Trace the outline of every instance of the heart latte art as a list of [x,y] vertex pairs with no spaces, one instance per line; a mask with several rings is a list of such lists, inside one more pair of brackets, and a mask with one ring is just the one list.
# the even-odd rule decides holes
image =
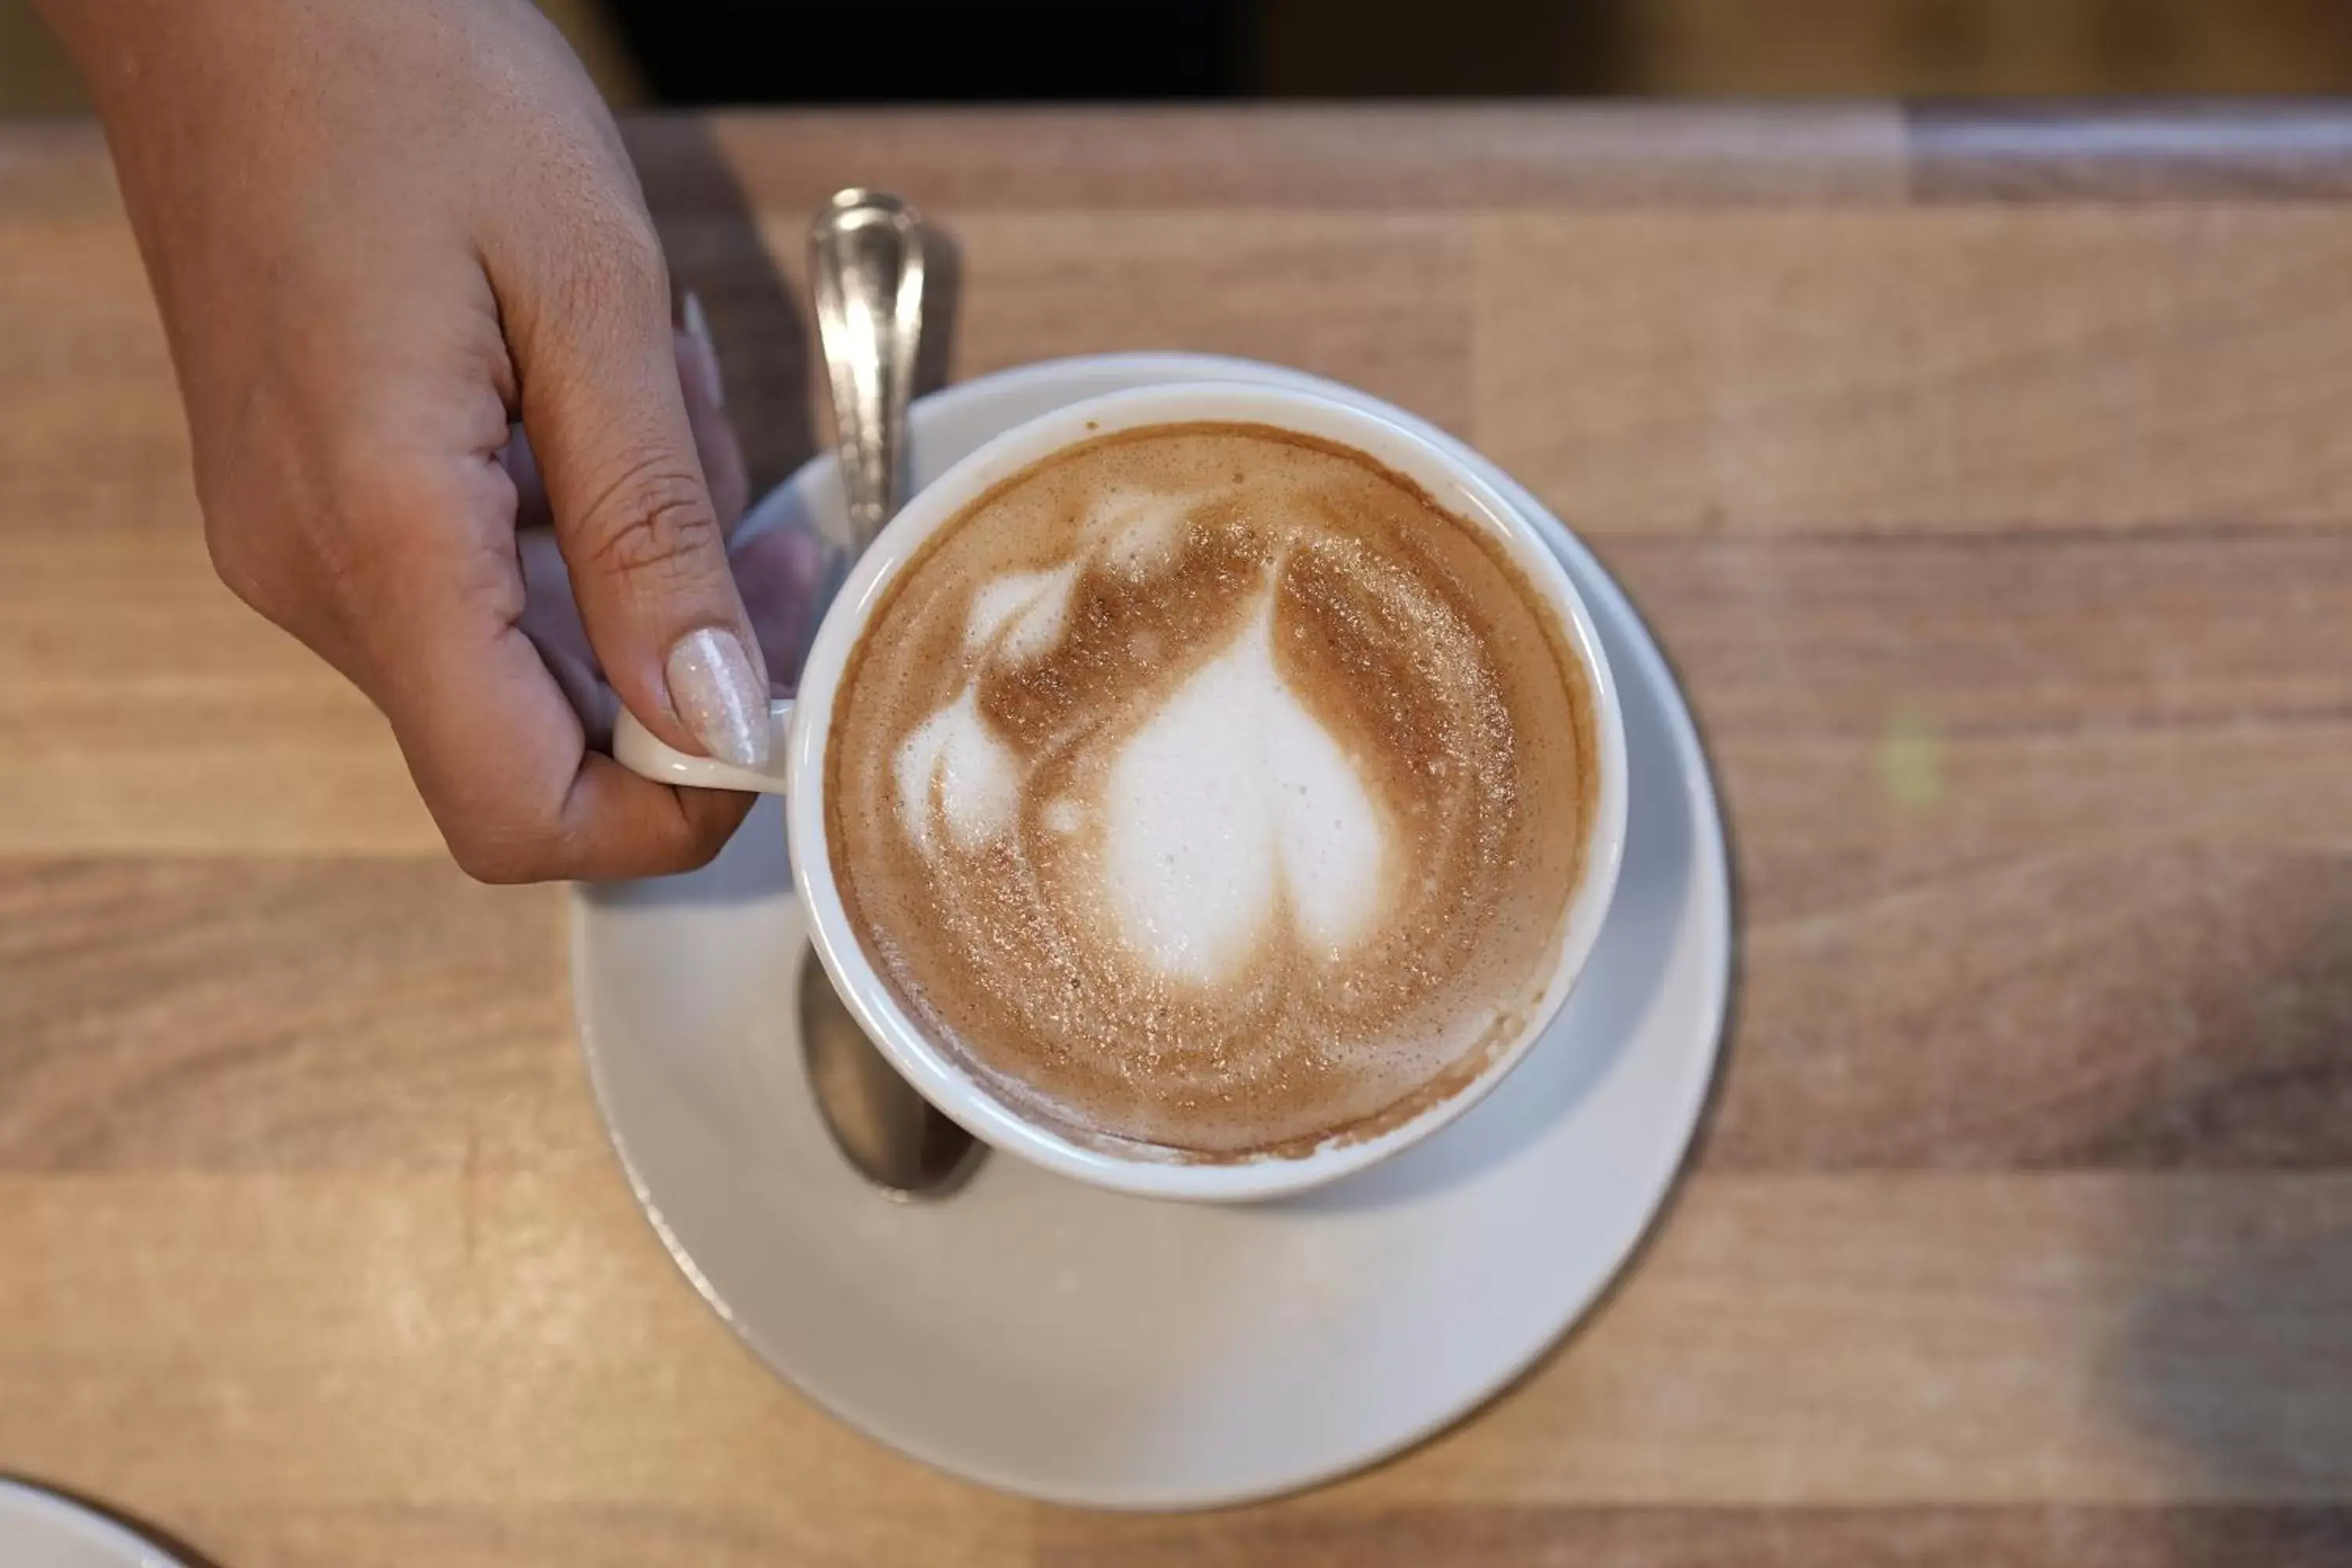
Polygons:
[[1470,1081],[1516,1035],[1549,978],[1582,861],[1594,794],[1591,685],[1552,616],[1494,542],[1361,455],[1260,426],[1179,426],[1124,433],[1068,449],[1002,485],[942,530],[875,615],[845,672],[825,763],[835,874],[868,954],[912,1016],[1014,1107],[1076,1136],[1208,1159],[1295,1152],[1393,1124]]

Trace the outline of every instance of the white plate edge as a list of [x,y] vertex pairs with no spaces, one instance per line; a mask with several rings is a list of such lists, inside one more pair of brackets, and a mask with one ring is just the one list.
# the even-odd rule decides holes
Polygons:
[[[1164,369],[1169,378],[1271,380],[1370,405],[1465,458],[1525,510],[1556,552],[1565,546],[1590,575],[1576,578],[1580,593],[1598,594],[1637,634],[1633,647],[1644,670],[1673,695],[1666,708],[1672,739],[1696,785],[1704,823],[1695,818],[1692,881],[1719,888],[1723,920],[1719,960],[1712,968],[1704,1012],[1712,1019],[1710,1047],[1681,1087],[1673,1157],[1649,1177],[1650,1191],[1592,1285],[1563,1315],[1557,1331],[1444,1415],[1388,1443],[1345,1460],[1267,1485],[1213,1494],[1095,1493],[1042,1489],[1026,1480],[929,1450],[923,1442],[891,1433],[814,1392],[768,1352],[693,1260],[654,1200],[610,1110],[610,1089],[582,995],[590,899],[577,885],[567,901],[571,1008],[600,1123],[645,1217],[687,1282],[763,1367],[812,1404],[862,1437],[950,1479],[1032,1500],[1109,1512],[1214,1511],[1306,1492],[1389,1462],[1471,1418],[1565,1348],[1595,1307],[1625,1276],[1630,1262],[1668,1216],[1698,1145],[1698,1132],[1721,1069],[1736,962],[1736,901],[1720,791],[1680,682],[1642,616],[1589,546],[1528,489],[1490,459],[1429,421],[1349,387],[1290,367],[1219,355],[1163,352],[1071,356],[1025,364],[954,384],[919,401],[955,400],[1078,374]],[[797,468],[748,511],[743,528],[764,528],[802,470]],[[808,463],[834,461],[834,453],[819,450]]]

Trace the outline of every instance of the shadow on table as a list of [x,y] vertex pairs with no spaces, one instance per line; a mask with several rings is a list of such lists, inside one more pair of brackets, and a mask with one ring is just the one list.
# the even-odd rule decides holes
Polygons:
[[[819,450],[831,419],[820,419],[815,350],[803,270],[804,215],[771,215],[774,243],[789,253],[772,252],[761,218],[709,124],[697,117],[630,121],[624,131],[677,289],[696,292],[707,313],[723,362],[728,405],[744,448],[754,501]],[[950,381],[962,277],[961,249],[948,232],[929,224],[925,229],[925,322],[916,375],[916,395],[940,389]],[[920,207],[925,192],[899,192]],[[844,168],[844,184],[854,184],[856,169]]]
[[632,121],[624,131],[677,290],[697,294],[709,318],[722,363],[728,407],[744,448],[754,498],[772,487],[814,453],[816,445],[811,409],[811,355],[802,293],[768,250],[755,209],[709,126],[698,118]]
[[2180,979],[2178,1004],[2198,1021],[2200,1053],[2230,1065],[2173,1094],[2157,1082],[2109,1140],[2108,1159],[2133,1168],[2112,1248],[2117,1260],[2113,1335],[2097,1373],[2103,1394],[2175,1467],[2164,1479],[2172,1492],[2212,1504],[2168,1515],[2159,1560],[2172,1568],[2301,1568],[2352,1562],[2352,1164],[2344,1157],[2352,1120],[2352,857],[2295,853],[2236,883],[2224,951],[2198,959],[2212,968]]
[[2154,1437],[2174,1464],[2167,1487],[2209,1504],[2173,1510],[2166,1518],[2161,1562],[2168,1568],[2312,1568],[2352,1563],[2352,1215],[2337,1184],[2320,1194],[2239,1194],[2219,1203],[2158,1197],[2137,1201],[2126,1223],[2137,1235],[2125,1245],[2138,1273],[2119,1312],[2117,1337],[2102,1374],[2133,1427]]
[[[223,1564],[159,1528],[100,1500],[26,1474],[0,1469],[0,1479],[58,1498],[100,1517],[163,1552],[186,1568],[226,1568]],[[14,1562],[6,1553],[5,1543],[0,1542],[0,1562]]]

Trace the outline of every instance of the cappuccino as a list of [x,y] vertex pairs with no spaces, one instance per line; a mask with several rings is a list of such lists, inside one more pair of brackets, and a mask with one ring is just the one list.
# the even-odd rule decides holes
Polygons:
[[1265,426],[1181,425],[1127,431],[1068,447],[998,486],[945,525],[898,577],[847,660],[824,760],[827,845],[851,927],[908,1016],[1017,1111],[1082,1141],[1195,1160],[1304,1153],[1330,1140],[1373,1135],[1465,1087],[1521,1034],[1557,964],[1597,802],[1593,683],[1551,609],[1492,537],[1361,453]]

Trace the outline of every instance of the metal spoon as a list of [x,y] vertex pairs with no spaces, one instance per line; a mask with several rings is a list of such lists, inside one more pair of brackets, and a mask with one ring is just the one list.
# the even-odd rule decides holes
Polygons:
[[[850,555],[862,552],[899,506],[904,495],[907,414],[920,333],[924,274],[920,221],[908,203],[885,193],[852,188],[837,193],[813,218],[808,249],[815,310],[836,419],[839,465],[848,505]],[[813,952],[803,959],[799,989],[800,1021],[810,1079],[825,1125],[850,1163],[877,1185],[902,1197],[938,1196],[959,1186],[984,1157],[986,1147],[930,1105],[889,1065],[838,997]]]

